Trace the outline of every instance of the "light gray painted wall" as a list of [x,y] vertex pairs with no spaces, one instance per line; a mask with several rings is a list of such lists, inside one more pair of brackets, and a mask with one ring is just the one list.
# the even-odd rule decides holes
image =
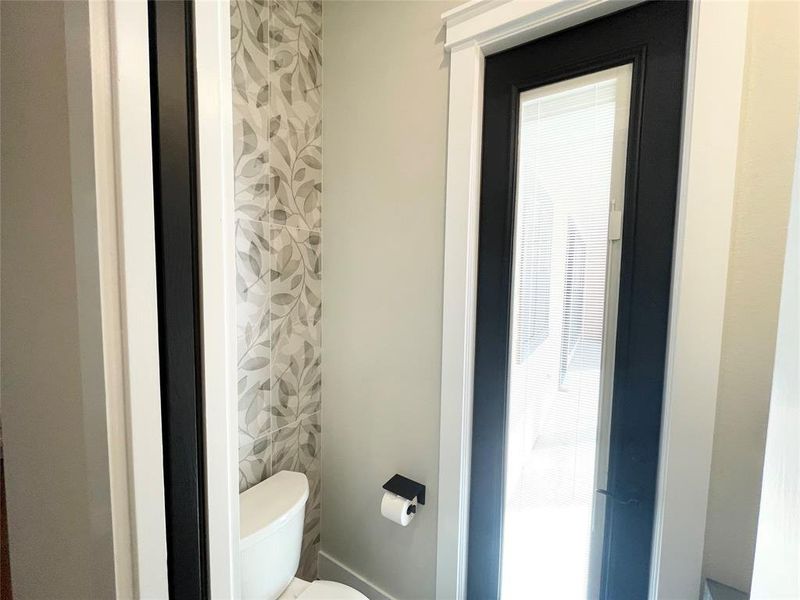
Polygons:
[[[4,440],[12,577],[15,599],[112,597],[114,593],[114,570],[106,489],[95,487],[102,475],[92,470],[101,463],[87,461],[86,433],[104,414],[104,397],[83,386],[81,365],[81,329],[79,314],[79,290],[91,287],[92,282],[78,282],[73,206],[70,149],[64,4],[60,2],[1,2],[0,116],[2,131],[1,171],[2,193],[2,326],[1,354]],[[107,450],[102,435],[92,441],[92,451]],[[90,363],[85,372],[97,370]],[[83,248],[93,241],[83,240]]]
[[767,600],[777,598],[800,598],[800,339],[800,136],[795,159],[794,185],[787,243],[775,360],[775,364],[763,474],[763,479],[751,596],[752,600]]
[[[439,15],[448,5],[424,2],[346,1],[325,4],[325,258],[324,365],[322,551],[394,596],[413,598],[432,597],[434,584],[436,472],[444,186],[447,73]],[[763,2],[751,5],[739,164],[704,566],[706,576],[749,590],[754,548],[789,195],[792,137],[786,126],[797,109],[797,31],[793,3]],[[378,517],[380,484],[397,470],[431,485],[431,502],[405,531]]]
[[800,6],[796,2],[750,2],[748,22],[748,42],[743,89],[733,222],[717,406],[704,557],[704,574],[723,583],[749,592],[752,573],[773,365],[795,147],[797,115],[800,104]]
[[[436,2],[344,1],[324,4],[324,91],[324,261],[323,378],[322,551],[397,598],[434,598],[435,584],[441,330],[448,72],[440,14],[455,4]],[[428,502],[405,529],[380,517],[381,484],[397,472],[427,484]]]

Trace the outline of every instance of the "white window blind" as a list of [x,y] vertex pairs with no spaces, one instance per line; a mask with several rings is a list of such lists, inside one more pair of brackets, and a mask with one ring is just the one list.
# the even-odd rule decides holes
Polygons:
[[602,421],[604,353],[609,354],[606,322],[609,291],[616,293],[616,267],[610,269],[609,211],[621,210],[631,67],[627,65],[530,91],[521,96],[518,147],[517,211],[514,250],[508,440],[502,576],[503,598],[586,598],[589,588],[595,490],[606,466],[598,467],[598,456],[604,460]]

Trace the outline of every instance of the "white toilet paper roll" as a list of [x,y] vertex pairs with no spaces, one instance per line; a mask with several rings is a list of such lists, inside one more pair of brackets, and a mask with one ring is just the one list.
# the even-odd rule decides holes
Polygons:
[[382,499],[381,506],[381,514],[386,518],[402,526],[407,526],[414,516],[415,512],[409,512],[409,508],[416,503],[390,492],[385,492]]

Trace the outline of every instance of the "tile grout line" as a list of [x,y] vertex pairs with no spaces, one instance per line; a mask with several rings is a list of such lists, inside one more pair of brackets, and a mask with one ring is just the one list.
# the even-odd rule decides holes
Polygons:
[[257,223],[277,227],[283,227],[297,231],[322,235],[322,227],[315,229],[310,229],[282,223],[278,223],[268,220],[255,219],[247,216],[241,216],[236,213],[234,217],[236,221],[244,221],[252,223]]
[[239,448],[243,448],[249,445],[252,445],[266,438],[271,436],[279,431],[296,425],[302,421],[311,417],[318,415],[321,417],[322,407],[316,411],[308,414],[276,429],[272,429],[248,442],[239,446]]

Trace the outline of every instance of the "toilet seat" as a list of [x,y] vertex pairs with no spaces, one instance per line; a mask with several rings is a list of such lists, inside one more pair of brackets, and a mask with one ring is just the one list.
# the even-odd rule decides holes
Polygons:
[[332,581],[317,580],[309,583],[299,579],[295,578],[283,593],[278,600],[368,600],[367,597],[351,587]]

